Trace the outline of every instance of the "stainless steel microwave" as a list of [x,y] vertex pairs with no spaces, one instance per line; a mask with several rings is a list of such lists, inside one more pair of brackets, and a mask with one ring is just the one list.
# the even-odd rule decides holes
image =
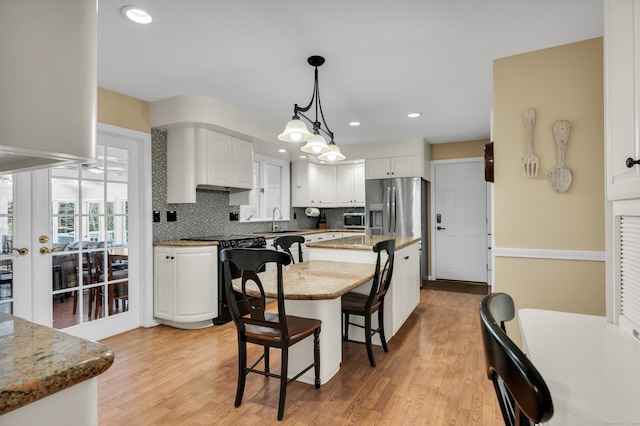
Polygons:
[[358,228],[365,229],[365,213],[343,213],[343,224],[344,228]]

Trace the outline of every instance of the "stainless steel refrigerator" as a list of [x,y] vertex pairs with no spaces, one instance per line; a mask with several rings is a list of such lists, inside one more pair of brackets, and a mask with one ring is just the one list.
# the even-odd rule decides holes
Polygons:
[[425,180],[419,177],[411,178],[396,178],[367,180],[365,189],[366,201],[366,212],[365,227],[367,235],[409,236],[421,237],[421,262],[421,279],[426,280],[428,275],[427,266],[427,247],[428,243],[427,236],[427,184]]

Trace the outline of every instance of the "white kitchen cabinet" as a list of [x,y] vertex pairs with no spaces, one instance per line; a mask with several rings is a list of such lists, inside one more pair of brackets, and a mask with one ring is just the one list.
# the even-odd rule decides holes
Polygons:
[[292,207],[318,207],[318,181],[317,170],[318,166],[316,164],[304,162],[292,162],[292,169],[291,177],[292,181],[292,186],[291,190],[292,194]]
[[394,262],[394,267],[391,288],[392,298],[395,303],[392,314],[393,322],[393,334],[396,334],[401,326],[418,305],[420,300],[420,288],[421,284],[420,271],[420,253],[418,244],[414,244],[396,252]]
[[611,0],[606,2],[604,31],[605,79],[605,121],[607,197],[610,200],[640,198],[640,165],[626,166],[627,159],[640,160],[640,91],[636,90],[640,82],[640,0]]
[[218,316],[217,308],[218,296],[217,246],[184,247],[156,246],[154,250],[154,316],[165,324],[181,328],[196,328],[211,325],[212,319]]
[[253,147],[251,142],[239,139],[203,128],[181,127],[167,129],[167,200],[168,204],[179,203],[196,203],[196,189],[198,185],[224,189],[232,188],[251,189],[253,184]]
[[347,164],[336,166],[337,176],[337,207],[363,207],[365,204],[365,167],[364,163],[358,163],[354,164]]
[[318,207],[337,207],[337,202],[336,185],[337,181],[336,170],[336,166],[324,166],[320,165],[317,170],[318,200]]
[[[197,184],[215,186],[248,189],[252,189],[252,174],[253,150],[250,142],[209,130],[206,131],[206,143],[200,140],[201,129],[196,129],[196,164],[200,166],[196,168]],[[205,171],[200,169],[206,165]]]
[[366,179],[392,178],[395,177],[408,177],[423,176],[424,173],[423,166],[418,156],[396,156],[392,157],[369,159],[365,160],[366,168]]
[[74,0],[59,2],[47,0],[31,0],[27,1],[2,1],[0,8],[0,51],[2,55],[2,68],[0,82],[0,173],[46,167],[73,162],[88,162],[96,158],[97,87],[97,2]]

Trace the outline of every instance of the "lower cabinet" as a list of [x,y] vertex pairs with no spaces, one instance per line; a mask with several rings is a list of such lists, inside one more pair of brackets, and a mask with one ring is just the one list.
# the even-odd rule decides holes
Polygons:
[[196,328],[212,324],[211,320],[218,316],[217,308],[218,294],[218,259],[217,246],[184,247],[166,246],[154,246],[154,316],[163,323],[181,328]]
[[394,303],[392,317],[393,315],[393,334],[395,335],[403,324],[419,303],[420,299],[420,287],[421,283],[420,272],[420,253],[418,244],[413,244],[405,248],[397,251],[395,254],[392,284],[390,289]]

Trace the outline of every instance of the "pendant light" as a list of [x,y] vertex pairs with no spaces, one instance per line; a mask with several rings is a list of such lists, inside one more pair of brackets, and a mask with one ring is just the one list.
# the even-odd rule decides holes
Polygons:
[[[333,139],[333,134],[327,125],[324,116],[320,100],[318,77],[318,67],[322,65],[326,60],[320,56],[310,56],[307,61],[310,65],[314,67],[314,87],[311,100],[306,107],[299,107],[297,103],[294,106],[294,114],[291,121],[288,122],[283,133],[278,136],[278,139],[285,142],[308,142],[301,149],[301,151],[315,155],[320,155],[319,159],[331,161],[340,161],[346,158],[340,151]],[[308,118],[304,113],[310,110],[315,101],[315,121]],[[307,120],[313,127],[313,132],[311,133],[304,122],[301,118]],[[327,135],[331,139],[328,145],[326,139],[320,134],[321,132]],[[318,119],[319,116],[322,120],[322,125]]]

